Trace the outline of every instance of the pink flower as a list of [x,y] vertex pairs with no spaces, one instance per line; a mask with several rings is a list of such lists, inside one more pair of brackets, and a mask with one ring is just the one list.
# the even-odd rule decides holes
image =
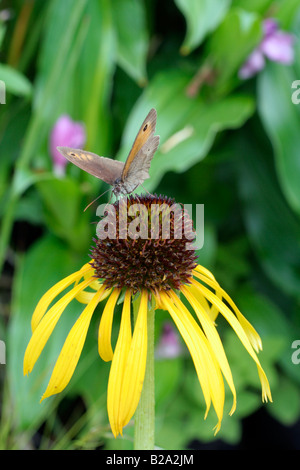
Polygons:
[[85,127],[83,123],[74,121],[67,115],[61,115],[55,123],[51,132],[50,139],[50,152],[52,159],[54,167],[54,172],[59,176],[64,175],[66,166],[68,162],[60,153],[57,149],[57,146],[66,146],[76,148],[82,148],[86,141],[86,136]]
[[265,60],[264,56],[260,50],[259,49],[255,49],[250,55],[247,60],[240,69],[239,72],[239,77],[242,79],[246,79],[251,77],[257,73],[264,68],[265,64]]
[[163,331],[157,346],[156,351],[156,357],[160,359],[169,359],[179,357],[182,353],[182,347],[177,333],[173,327],[170,323],[165,323],[163,326]]
[[293,63],[294,59],[294,52],[293,47],[294,39],[292,35],[285,33],[281,31],[278,31],[263,40],[260,46],[261,51],[268,59],[285,64],[289,65]]
[[264,68],[265,64],[265,58],[277,62],[287,65],[293,64],[294,58],[294,48],[293,50],[294,37],[290,34],[279,30],[278,24],[273,18],[268,18],[263,22],[264,36],[259,45],[250,55],[239,71],[239,78],[244,79],[250,78]]
[[271,35],[278,30],[278,23],[275,19],[271,18],[267,18],[263,23],[263,27],[264,37]]

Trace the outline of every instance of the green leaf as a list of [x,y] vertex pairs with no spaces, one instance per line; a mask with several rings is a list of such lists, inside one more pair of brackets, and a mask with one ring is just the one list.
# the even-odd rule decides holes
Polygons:
[[[118,50],[118,63],[124,70],[129,75],[140,84],[143,85],[146,80],[146,64],[148,49],[148,35],[146,27],[146,22],[145,7],[143,3],[137,0],[119,0],[117,8],[113,8],[113,16],[117,34]],[[134,17],[134,27],[132,27],[132,20]]]
[[243,205],[243,211],[247,233],[258,260],[268,277],[286,293],[294,295],[299,298],[300,266],[300,224],[286,203],[278,187],[273,168],[267,160],[267,151],[263,152],[248,139],[247,148],[241,141],[241,147],[237,149],[239,156],[238,175],[239,189]]
[[55,330],[44,351],[37,362],[31,374],[27,377],[23,377],[23,359],[25,350],[31,335],[30,321],[35,307],[41,296],[53,285],[64,277],[79,269],[83,263],[75,258],[66,248],[53,237],[45,237],[35,244],[29,251],[24,259],[18,259],[14,284],[12,308],[12,315],[8,331],[7,354],[7,371],[15,416],[15,423],[18,429],[32,429],[40,424],[53,405],[53,400],[45,400],[40,405],[40,399],[46,387],[52,368],[62,346],[64,340],[74,321],[74,316],[83,308],[81,304],[72,302],[60,320],[59,325]]
[[6,26],[3,21],[0,20],[0,49],[2,46],[3,40],[5,36],[6,30]]
[[6,91],[18,96],[30,97],[32,93],[32,86],[29,80],[21,73],[17,70],[13,68],[8,65],[0,64],[0,80],[4,82]]
[[238,7],[248,11],[256,12],[260,12],[262,13],[266,11],[269,7],[273,1],[274,0],[233,0],[232,5],[232,7]]
[[[160,146],[151,163],[150,174],[151,178],[145,182],[145,187],[149,190],[153,190],[167,171],[183,172],[199,161],[206,157],[218,133],[226,129],[232,129],[240,127],[250,116],[254,110],[254,103],[251,97],[243,95],[234,95],[215,101],[210,102],[206,101],[199,95],[195,100],[187,97],[185,91],[191,77],[183,72],[173,70],[160,73],[151,82],[139,100],[130,116],[125,129],[120,150],[117,159],[125,160],[138,130],[148,111],[154,106],[157,110],[158,115],[157,124],[157,133],[160,137]],[[172,99],[176,95],[176,100]]]
[[[300,379],[297,367],[291,360],[292,351],[291,346],[294,339],[300,335],[299,329],[289,320],[281,309],[276,304],[275,299],[270,299],[248,286],[237,291],[235,300],[240,309],[246,317],[259,333],[262,339],[263,345],[264,357],[269,358],[269,362],[276,362],[287,375],[294,378],[299,382]],[[278,339],[277,352],[274,346],[269,351],[268,344],[269,338]]]
[[286,348],[290,349],[290,342],[294,333],[290,324],[280,309],[276,304],[275,300],[273,301],[251,287],[248,285],[237,290],[235,300],[239,308],[250,322],[255,328],[263,339],[265,337],[270,336],[277,337],[275,336],[282,337]]
[[171,359],[157,360],[155,364],[155,385],[155,398],[156,404],[160,404],[160,402],[164,401],[168,401],[170,396],[177,387],[180,382],[183,364],[181,358],[175,358]]
[[278,420],[282,423],[287,426],[292,425],[299,419],[300,412],[300,408],[299,387],[295,385],[292,381],[285,377],[281,377],[280,384],[272,393],[273,397],[273,404],[268,409],[269,413]]
[[47,225],[55,234],[68,242],[75,249],[80,251],[86,249],[91,240],[91,226],[89,223],[89,216],[87,212],[83,212],[82,201],[83,203],[83,194],[81,189],[77,182],[69,178],[65,178],[62,180],[53,177],[46,180],[37,182],[36,185],[43,201],[45,209],[45,216]]
[[13,191],[15,196],[20,196],[33,184],[44,180],[53,179],[53,174],[45,172],[43,173],[33,172],[33,171],[21,168],[22,169],[16,169],[15,175],[12,186]]
[[[281,29],[289,29],[299,14],[300,5],[299,4],[299,0],[278,0],[275,7],[274,12],[274,18],[278,19]],[[296,30],[295,32],[297,32],[297,28]]]
[[249,55],[261,40],[262,34],[261,18],[255,13],[242,10],[237,8],[231,10],[220,25],[211,36],[208,42],[207,51],[210,59],[217,72],[217,76],[215,84],[216,91],[223,93],[227,91],[239,82],[237,76],[237,72]]
[[176,5],[181,11],[185,18],[187,25],[187,30],[185,39],[181,47],[181,53],[187,55],[200,45],[207,34],[214,30],[221,21],[222,21],[230,7],[231,0],[175,0]]
[[283,192],[290,206],[300,215],[300,162],[299,157],[300,137],[299,129],[300,109],[298,105],[292,101],[292,96],[293,90],[291,87],[293,82],[297,77],[296,73],[292,68],[273,63],[268,63],[268,65],[260,75],[258,79],[258,110],[264,126],[273,146],[278,177]]
[[[37,153],[51,126],[50,119],[58,105],[76,65],[76,60],[81,49],[82,42],[87,26],[85,22],[80,22],[82,12],[87,0],[83,0],[80,2],[64,2],[63,6],[70,7],[67,11],[68,15],[64,25],[63,34],[64,32],[63,40],[59,43],[57,49],[56,60],[44,81],[41,79],[41,88],[39,93],[37,93],[37,84],[35,84],[35,100],[34,104],[35,108],[28,125],[22,147],[16,165],[15,176],[19,170],[27,170],[31,161]],[[15,190],[15,184],[13,183],[6,206],[6,211],[3,218],[0,240],[0,267],[3,266],[4,258],[10,235],[12,228],[17,201]],[[51,7],[56,4],[63,2],[51,1]],[[63,69],[64,85],[66,86],[61,86],[62,78],[62,71]],[[79,28],[77,36],[74,32]]]
[[[86,147],[91,151],[101,155],[105,155],[110,147],[111,130],[110,128],[111,122],[108,118],[110,111],[113,76],[115,72],[117,57],[117,42],[116,33],[113,22],[113,12],[114,8],[111,3],[106,0],[102,0],[95,2],[87,2],[87,5],[84,18],[87,23],[88,28],[86,38],[83,45],[83,48],[77,62],[77,70],[70,97],[70,106],[74,107],[74,113],[79,112],[80,118],[84,121],[87,131],[87,140]],[[74,98],[77,93],[77,89],[80,89],[78,104]]]

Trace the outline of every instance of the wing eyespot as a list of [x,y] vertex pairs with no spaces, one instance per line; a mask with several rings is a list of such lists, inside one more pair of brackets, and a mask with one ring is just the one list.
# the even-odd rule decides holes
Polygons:
[[147,129],[148,127],[148,124],[146,124],[143,129],[144,133]]

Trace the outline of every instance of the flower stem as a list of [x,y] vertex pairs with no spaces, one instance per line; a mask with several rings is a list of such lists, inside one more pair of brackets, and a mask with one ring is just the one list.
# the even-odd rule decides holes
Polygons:
[[[144,382],[139,404],[135,413],[134,445],[134,450],[153,450],[155,440],[154,436],[155,432],[155,398],[154,375],[154,335],[155,301],[152,295],[151,306],[148,310],[147,321],[147,358]],[[137,314],[136,309],[134,308],[135,317]]]

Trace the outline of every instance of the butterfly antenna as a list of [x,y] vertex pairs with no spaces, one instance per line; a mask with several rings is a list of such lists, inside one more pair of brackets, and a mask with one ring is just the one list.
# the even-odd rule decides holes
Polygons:
[[142,184],[141,185],[145,192],[146,192],[150,195],[152,195]]
[[108,202],[109,205],[111,201],[113,196],[113,192],[112,191],[110,198]]
[[107,190],[100,195],[89,204],[88,205],[84,210],[84,212],[96,201],[105,194],[109,191],[111,190],[109,189]]

